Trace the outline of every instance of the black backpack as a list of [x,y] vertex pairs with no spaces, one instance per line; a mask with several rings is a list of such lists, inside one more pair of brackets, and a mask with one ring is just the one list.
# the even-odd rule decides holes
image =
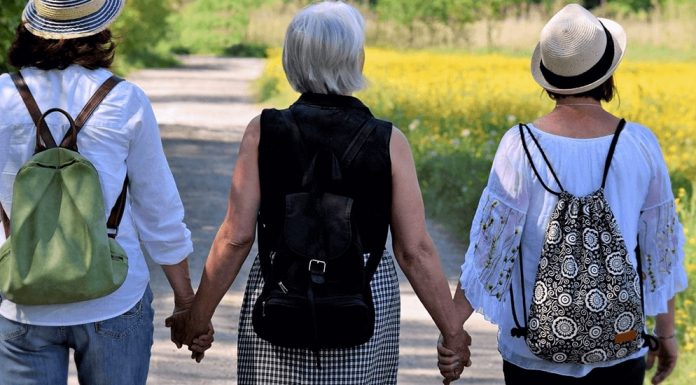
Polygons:
[[367,342],[373,335],[375,314],[370,287],[370,281],[382,257],[382,250],[369,252],[363,249],[353,209],[354,199],[339,193],[343,183],[342,174],[347,170],[376,126],[376,119],[367,119],[339,160],[329,149],[321,149],[313,154],[308,154],[299,130],[289,110],[283,110],[282,114],[300,144],[300,155],[305,172],[302,183],[302,190],[285,196],[285,217],[275,250],[260,253],[260,258],[264,287],[254,306],[252,319],[255,332],[263,339],[277,346],[313,349],[320,367],[318,349],[353,347]]

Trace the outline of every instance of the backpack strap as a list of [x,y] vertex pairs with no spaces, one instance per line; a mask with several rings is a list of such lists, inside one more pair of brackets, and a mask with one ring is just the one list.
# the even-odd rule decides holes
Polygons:
[[9,237],[10,234],[9,219],[1,203],[0,204],[0,220],[2,223],[5,235],[5,238]]
[[[641,305],[644,318],[645,316],[645,309],[643,281],[642,261],[640,248],[637,242],[635,251],[637,264],[637,272],[639,279]],[[657,351],[659,347],[659,340],[655,336],[650,334],[643,331],[642,336],[644,339],[644,343],[643,347],[648,347],[650,351]],[[618,136],[620,128],[619,128],[615,135]],[[620,127],[622,127],[621,122]]]
[[[525,124],[520,123],[519,128],[521,139],[522,144],[525,152],[532,168],[544,189],[551,193],[555,195],[560,195],[560,193],[565,191],[551,164],[546,155],[535,136],[532,133],[530,128]],[[555,191],[549,188],[545,183],[538,170],[534,164],[532,157],[527,145],[524,133],[523,127],[525,127],[541,154],[548,168],[551,172],[554,179],[558,185],[561,190],[560,192]]]
[[77,151],[77,135],[81,130],[97,108],[116,85],[123,81],[123,79],[115,76],[111,76],[100,86],[92,97],[88,101],[75,120],[75,126],[76,130],[72,130],[68,131],[61,142],[60,147],[73,149],[73,150]]
[[[515,305],[514,298],[513,286],[511,281],[509,290],[510,292],[510,297],[511,309],[513,317],[514,322],[516,327],[511,329],[511,336],[519,338],[527,336],[527,326],[522,326],[518,318]],[[522,248],[520,244],[519,249],[520,251],[519,256],[520,276],[522,291],[522,298],[524,321],[526,324],[527,320],[527,313],[526,296],[524,274]]]
[[626,123],[625,119],[621,119],[615,131],[605,163],[604,171],[603,176],[601,188],[605,188],[606,181],[615,150],[618,142],[619,137]]
[[34,153],[37,153],[48,148],[58,147],[50,132],[42,121],[42,113],[36,101],[27,85],[25,80],[20,72],[10,73],[11,78],[21,97],[37,129],[37,138]]

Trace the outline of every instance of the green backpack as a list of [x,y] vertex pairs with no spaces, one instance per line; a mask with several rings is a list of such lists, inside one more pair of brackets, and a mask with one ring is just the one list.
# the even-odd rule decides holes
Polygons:
[[[110,294],[123,284],[128,270],[127,255],[115,239],[125,205],[128,178],[124,182],[123,188],[107,222],[104,213],[103,194],[98,174],[94,166],[77,152],[77,134],[104,98],[122,79],[111,77],[100,87],[75,120],[65,111],[55,108],[41,113],[21,74],[15,73],[12,78],[37,127],[35,154],[18,172],[13,187],[11,222],[0,205],[0,213],[8,239],[0,248],[0,294],[6,299],[21,305],[42,305],[72,303],[101,297]],[[55,112],[65,115],[70,123],[70,129],[58,147],[45,123],[46,116]]]

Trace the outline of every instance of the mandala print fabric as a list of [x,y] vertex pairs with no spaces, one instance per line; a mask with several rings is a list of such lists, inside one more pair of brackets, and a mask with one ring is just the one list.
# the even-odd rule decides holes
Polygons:
[[640,279],[629,261],[626,246],[612,212],[604,196],[604,192],[602,188],[595,193],[584,197],[576,197],[564,192],[559,195],[559,200],[548,225],[534,288],[533,299],[528,321],[527,343],[534,355],[559,363],[581,363],[586,364],[623,358],[639,350],[643,344],[644,320],[640,297]]

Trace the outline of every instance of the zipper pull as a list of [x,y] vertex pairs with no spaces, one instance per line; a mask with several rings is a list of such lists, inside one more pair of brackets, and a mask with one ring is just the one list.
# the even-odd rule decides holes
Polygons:
[[289,290],[286,287],[281,280],[280,282],[279,280],[278,285],[279,287],[283,293],[283,294],[287,294]]
[[265,307],[266,305],[266,301],[263,301],[262,304],[262,316],[265,317],[266,317]]

